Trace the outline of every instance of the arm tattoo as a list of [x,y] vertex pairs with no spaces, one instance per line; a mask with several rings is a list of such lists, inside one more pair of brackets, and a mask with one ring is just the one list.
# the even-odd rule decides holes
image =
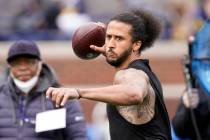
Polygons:
[[[122,106],[117,106],[117,109],[121,116],[129,122],[133,124],[143,124],[149,122],[153,117],[155,113],[155,94],[153,89],[149,83],[149,81],[148,77],[145,72],[138,70],[130,68],[131,69],[122,70],[117,72],[115,76],[114,84],[134,84],[138,85],[138,86],[146,89],[145,94],[143,101],[139,102],[140,103],[136,105]],[[145,80],[148,82],[146,86],[145,84]]]
[[117,108],[121,116],[129,122],[133,124],[143,124],[149,122],[153,117],[155,112],[154,110],[155,100],[155,96],[153,91],[152,93],[147,95],[144,99],[143,102],[137,105],[127,106],[117,106]]

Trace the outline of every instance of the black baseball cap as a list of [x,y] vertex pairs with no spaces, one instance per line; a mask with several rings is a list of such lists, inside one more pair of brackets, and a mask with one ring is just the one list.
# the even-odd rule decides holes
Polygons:
[[9,63],[15,58],[19,56],[27,56],[35,58],[39,60],[41,60],[41,55],[38,47],[33,41],[21,40],[16,42],[10,47],[10,48],[8,52],[7,62]]

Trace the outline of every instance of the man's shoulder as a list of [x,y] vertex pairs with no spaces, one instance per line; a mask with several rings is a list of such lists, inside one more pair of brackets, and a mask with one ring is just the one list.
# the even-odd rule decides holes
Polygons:
[[143,79],[148,80],[148,76],[147,75],[143,70],[133,68],[129,68],[127,69],[121,70],[116,73],[115,76],[115,81],[121,81],[130,80],[128,81],[132,80],[131,81],[135,80],[139,80],[143,78]]
[[6,82],[0,85],[0,94],[2,94],[6,92],[8,88],[8,86]]

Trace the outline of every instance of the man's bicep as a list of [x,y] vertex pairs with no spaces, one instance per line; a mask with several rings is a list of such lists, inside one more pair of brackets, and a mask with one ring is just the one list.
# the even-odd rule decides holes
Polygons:
[[115,83],[113,84],[120,84],[128,86],[131,86],[131,88],[136,88],[134,89],[141,91],[145,91],[142,93],[146,94],[144,96],[147,94],[150,87],[150,85],[148,77],[145,72],[141,71],[143,70],[139,70],[131,68],[129,69],[123,70],[116,73],[114,81]]
[[134,84],[132,85],[147,84],[148,82],[148,77],[145,72],[141,71],[142,70],[138,70],[131,68],[130,69],[122,70],[116,73],[115,78],[114,80],[115,84]]

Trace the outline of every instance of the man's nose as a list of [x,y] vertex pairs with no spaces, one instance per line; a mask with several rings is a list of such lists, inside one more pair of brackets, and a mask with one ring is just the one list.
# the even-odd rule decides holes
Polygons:
[[106,47],[109,48],[114,48],[116,46],[115,42],[113,38],[109,39],[111,40],[106,41]]

